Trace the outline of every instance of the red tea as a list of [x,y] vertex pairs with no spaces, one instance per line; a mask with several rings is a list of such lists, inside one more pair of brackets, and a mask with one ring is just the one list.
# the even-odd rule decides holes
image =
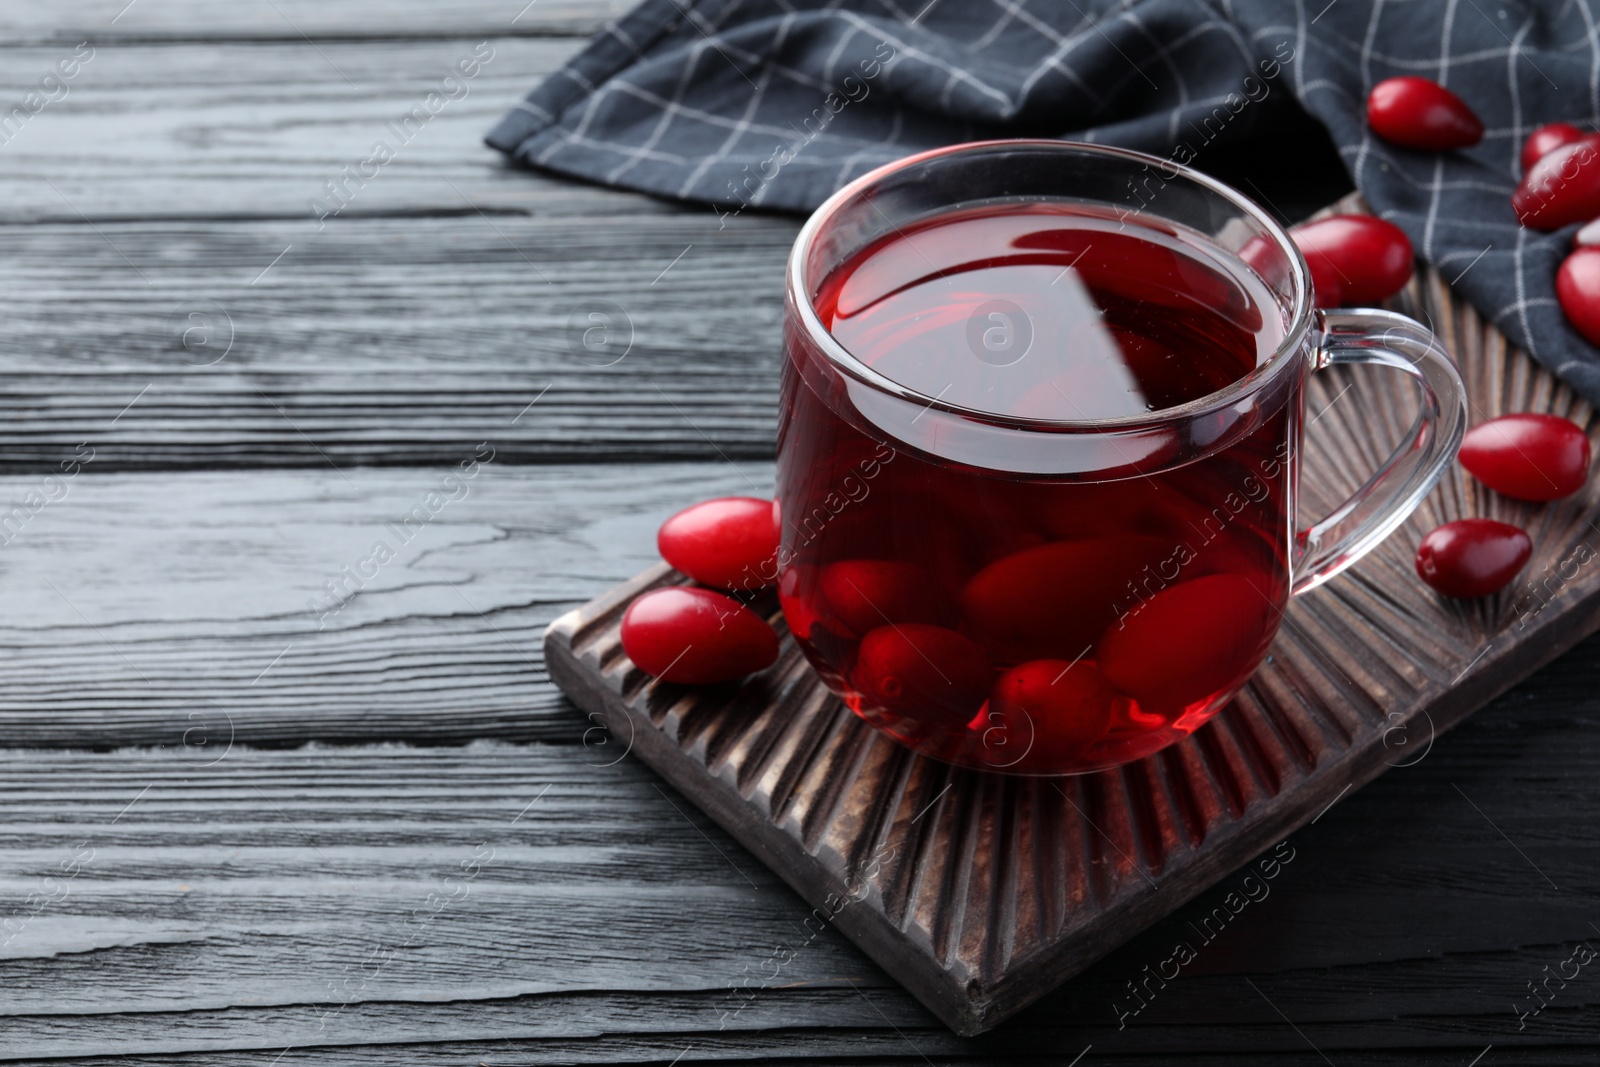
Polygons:
[[[889,432],[843,388],[817,388],[820,354],[791,327],[780,432],[779,495],[782,527],[780,596],[789,626],[815,667],[859,715],[923,753],[955,762],[1031,774],[1082,771],[1136,759],[1195,729],[1240,686],[1264,656],[1287,598],[1293,496],[1288,407],[1265,413],[1220,449],[1183,440],[1190,463],[1117,463],[1071,475],[1016,473],[976,465],[952,450],[949,419],[903,420]],[[812,302],[823,325],[854,358],[903,388],[984,414],[980,421],[1119,419],[1163,411],[1222,390],[1269,359],[1284,339],[1284,312],[1260,279],[1234,256],[1185,229],[1137,226],[1068,205],[1036,202],[961,209],[902,229],[856,253],[824,279]]]

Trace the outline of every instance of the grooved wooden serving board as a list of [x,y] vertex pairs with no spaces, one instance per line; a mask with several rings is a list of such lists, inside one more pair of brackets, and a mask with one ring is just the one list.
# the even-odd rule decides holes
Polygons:
[[[1600,626],[1600,524],[1596,488],[1549,506],[1498,497],[1456,469],[1402,528],[1352,571],[1293,603],[1268,661],[1234,703],[1181,744],[1123,768],[1070,778],[1028,780],[957,769],[910,754],[869,728],[824,689],[784,630],[774,601],[761,602],[785,639],[775,666],[736,685],[696,688],[651,682],[621,652],[617,628],[625,607],[644,590],[686,580],[663,564],[552,623],[544,639],[547,665],[562,689],[814,904],[815,923],[832,922],[961,1035],[992,1027],[1392,766],[1419,761],[1436,736]],[[1366,369],[1312,378],[1301,480],[1302,520],[1319,517],[1363,482],[1412,421],[1411,387],[1396,374]],[[1460,364],[1471,398],[1471,425],[1513,410],[1556,412],[1594,430],[1592,409],[1452,295],[1436,271],[1421,270],[1392,306],[1433,326]],[[1534,538],[1534,556],[1519,580],[1496,598],[1470,603],[1444,602],[1416,578],[1411,561],[1421,535],[1442,522],[1473,515],[1522,524]]]

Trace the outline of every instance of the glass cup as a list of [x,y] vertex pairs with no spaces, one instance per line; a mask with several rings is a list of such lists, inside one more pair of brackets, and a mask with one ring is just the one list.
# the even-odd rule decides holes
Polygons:
[[[796,241],[787,269],[784,371],[778,445],[779,595],[789,627],[822,680],[862,719],[920,753],[960,765],[1019,774],[1078,774],[1139,759],[1194,731],[1236,694],[1267,654],[1287,603],[1343,571],[1397,527],[1441,477],[1459,445],[1467,413],[1462,383],[1449,357],[1429,331],[1408,318],[1380,310],[1316,311],[1306,263],[1284,230],[1245,196],[1193,170],[1139,152],[1059,141],[995,141],[934,150],[887,165],[844,187],[813,214]],[[917,349],[867,361],[832,337],[817,309],[825,281],[858,253],[957,210],[1034,205],[1090,220],[1106,270],[1150,240],[1182,240],[1214,257],[1228,275],[1249,279],[1279,342],[1250,371],[1196,399],[1122,417],[1071,421],[992,412],[956,388],[936,391],[889,368],[916,366]],[[1305,383],[1310,373],[1338,364],[1374,364],[1401,371],[1419,388],[1419,414],[1399,446],[1355,494],[1320,522],[1298,530],[1296,508]],[[975,368],[947,367],[952,383],[995,380],[1040,347],[1017,294],[996,291],[970,312],[967,327]]]

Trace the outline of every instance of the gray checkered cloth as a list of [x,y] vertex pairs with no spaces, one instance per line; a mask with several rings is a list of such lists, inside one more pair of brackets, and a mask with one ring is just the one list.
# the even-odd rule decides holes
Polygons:
[[[647,0],[535,89],[488,136],[489,143],[528,165],[674,198],[710,202],[724,211],[813,208],[843,183],[883,163],[931,146],[999,136],[1051,136],[1109,143],[1163,154],[1198,149],[1217,137],[1262,136],[1309,113],[1328,128],[1358,189],[1377,213],[1404,228],[1418,251],[1503,331],[1592,401],[1600,402],[1600,355],[1567,325],[1555,299],[1554,278],[1573,231],[1542,234],[1519,227],[1509,205],[1522,141],[1535,126],[1557,120],[1600,126],[1600,16],[1583,0],[912,0]],[[1396,148],[1371,136],[1364,121],[1365,92],[1381,79],[1404,73],[1434,78],[1466,99],[1488,128],[1481,144],[1464,151],[1433,155]],[[1305,110],[1282,106],[1291,93]]]

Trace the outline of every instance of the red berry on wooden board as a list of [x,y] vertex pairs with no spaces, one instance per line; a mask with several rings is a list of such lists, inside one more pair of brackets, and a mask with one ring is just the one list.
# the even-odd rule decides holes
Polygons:
[[1264,593],[1266,582],[1231,573],[1200,577],[1159,591],[1106,633],[1097,646],[1095,656],[1106,679],[1119,690],[1137,699],[1145,711],[1175,711],[1226,689],[1253,668],[1275,626],[1280,609]]
[[1556,148],[1576,140],[1584,136],[1583,132],[1571,124],[1560,122],[1540,126],[1531,133],[1525,141],[1520,156],[1521,171],[1526,174],[1538,160]]
[[1591,343],[1600,346],[1600,247],[1580,247],[1565,259],[1558,271],[1556,282],[1556,290],[1560,306],[1573,327]]
[[[1025,744],[1039,755],[1067,755],[1100,739],[1109,728],[1117,695],[1093,661],[1033,660],[1009,669],[996,681],[986,708],[968,725],[984,734],[986,748],[994,748],[996,758],[1022,759]],[[1013,750],[1007,752],[999,747],[1000,740]]]
[[1505,587],[1528,562],[1532,546],[1529,536],[1519,527],[1489,519],[1471,518],[1447,523],[1433,530],[1422,540],[1415,557],[1416,572],[1428,584],[1446,596],[1469,599],[1492,595]]
[[1530,501],[1548,501],[1570,496],[1585,485],[1591,456],[1590,441],[1585,431],[1569,420],[1549,414],[1521,413],[1497,417],[1468,430],[1457,453],[1462,466],[1486,486],[1508,497]]
[[1306,260],[1312,276],[1316,306],[1327,308],[1373,304],[1393,295],[1406,285],[1413,271],[1415,253],[1406,234],[1393,224],[1369,215],[1339,215],[1291,228],[1290,235]]
[[1527,171],[1511,198],[1511,205],[1523,226],[1542,231],[1551,231],[1573,223],[1585,222],[1600,215],[1600,135],[1590,134],[1555,148],[1544,155]]
[[1367,99],[1367,117],[1370,128],[1385,140],[1402,147],[1425,151],[1446,151],[1478,144],[1484,133],[1484,124],[1462,99],[1438,83],[1417,76],[1402,76],[1387,79],[1374,86]]
[[628,607],[621,624],[621,643],[630,660],[648,674],[671,683],[706,684],[729,681],[772,665],[779,652],[777,635],[768,623],[738,601],[710,590],[690,587],[668,587],[644,593]]
[[675,514],[659,527],[657,542],[660,555],[675,568],[702,584],[737,590],[755,590],[775,581],[777,569],[778,531],[772,501],[746,497],[727,497],[703,501]]
[[867,701],[895,713],[924,718],[939,716],[954,726],[964,725],[971,719],[988,694],[993,675],[991,663],[985,649],[953,630],[928,624],[910,623],[877,627],[862,638],[851,680]]

